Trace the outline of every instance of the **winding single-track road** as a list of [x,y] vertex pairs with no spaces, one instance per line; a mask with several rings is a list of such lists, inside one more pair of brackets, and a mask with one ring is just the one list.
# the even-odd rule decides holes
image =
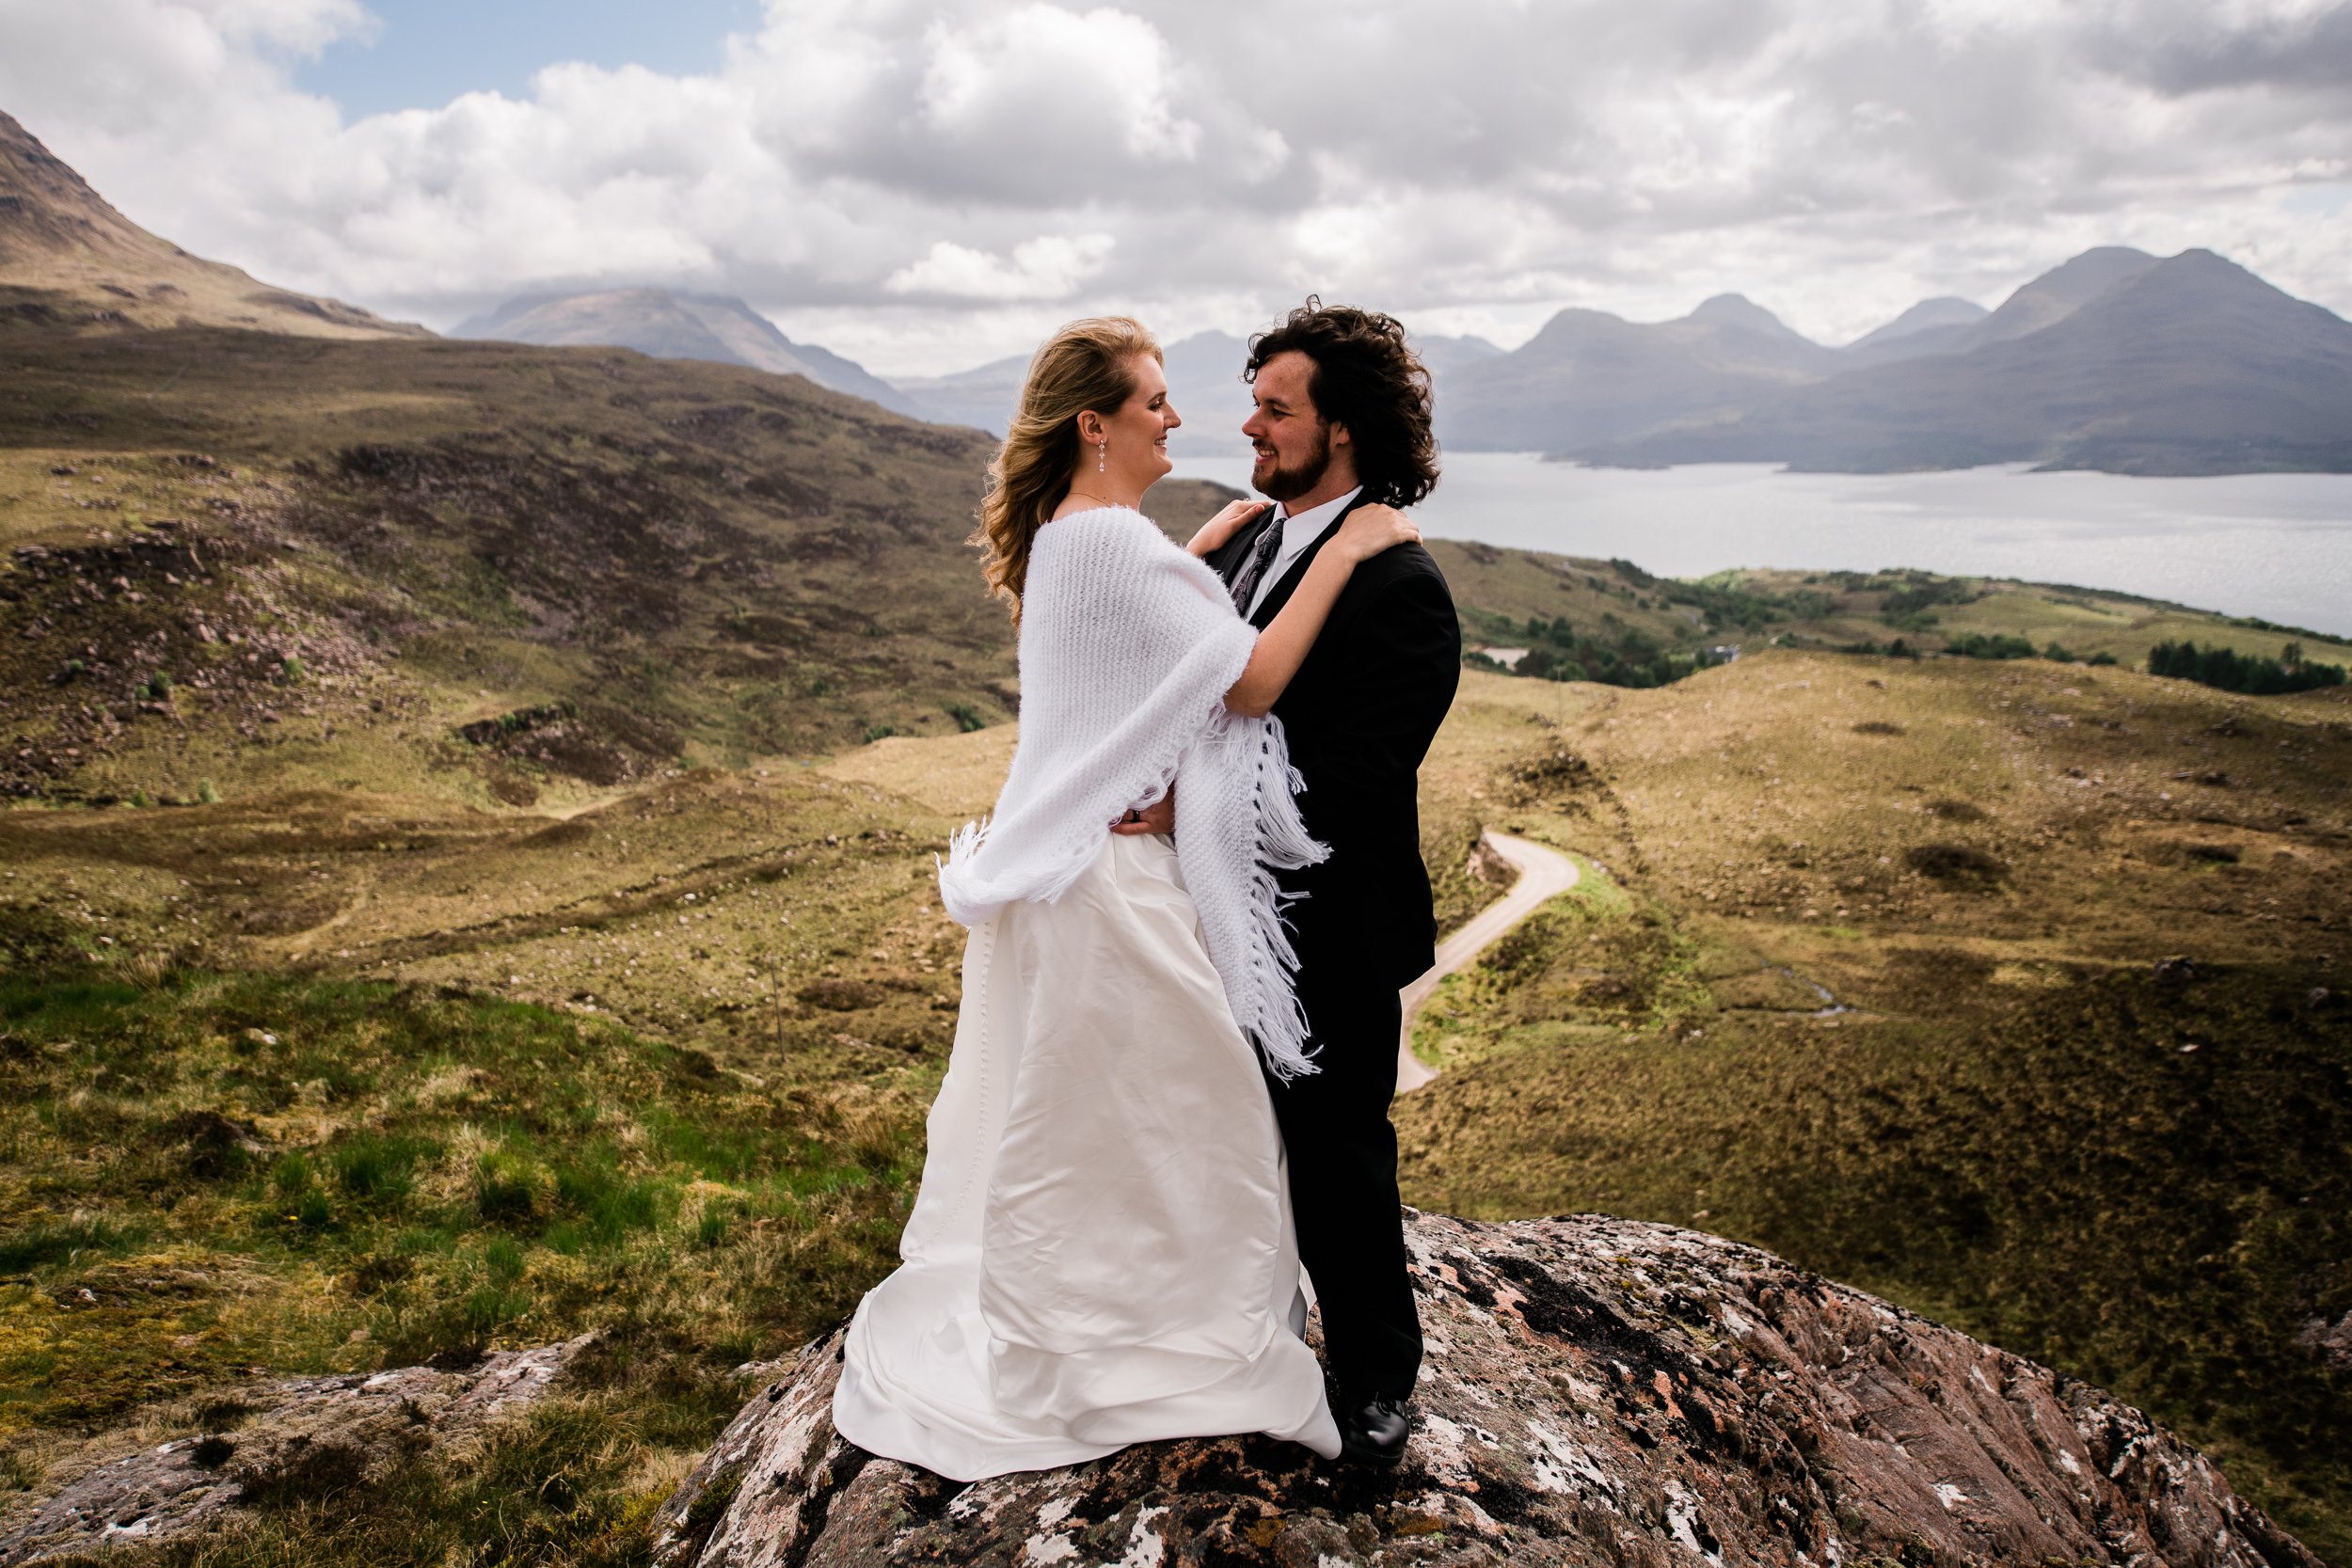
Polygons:
[[1402,990],[1403,1019],[1400,1037],[1397,1093],[1407,1092],[1431,1081],[1438,1074],[1415,1057],[1409,1046],[1416,1016],[1445,976],[1464,967],[1546,901],[1577,884],[1580,874],[1575,863],[1548,847],[1488,830],[1483,840],[1491,850],[1518,868],[1519,875],[1507,895],[1480,911],[1438,947],[1434,966]]

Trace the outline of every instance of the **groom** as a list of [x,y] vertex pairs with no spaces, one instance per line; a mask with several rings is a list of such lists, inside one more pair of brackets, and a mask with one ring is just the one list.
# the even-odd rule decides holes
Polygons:
[[[1402,1456],[1422,1344],[1402,1234],[1395,1135],[1389,1118],[1399,1056],[1400,989],[1434,964],[1434,909],[1417,829],[1417,769],[1453,699],[1460,668],[1459,632],[1447,584],[1423,547],[1399,546],[1359,564],[1295,678],[1274,707],[1305,785],[1298,801],[1309,832],[1330,849],[1326,863],[1280,877],[1284,890],[1305,895],[1288,911],[1300,964],[1296,988],[1320,1070],[1287,1082],[1267,1078],[1285,1142],[1301,1255],[1318,1297],[1346,1460],[1391,1465]],[[1253,487],[1279,504],[1209,557],[1248,621],[1263,630],[1292,595],[1322,545],[1357,503],[1414,506],[1438,482],[1428,377],[1393,318],[1312,300],[1253,341],[1247,369],[1257,408],[1243,428],[1254,445]]]

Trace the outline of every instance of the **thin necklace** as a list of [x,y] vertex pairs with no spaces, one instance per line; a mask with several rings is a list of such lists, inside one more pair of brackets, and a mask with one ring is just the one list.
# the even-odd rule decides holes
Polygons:
[[1096,501],[1106,507],[1120,507],[1128,504],[1098,494],[1078,489],[1073,486],[1070,492],[1071,495]]

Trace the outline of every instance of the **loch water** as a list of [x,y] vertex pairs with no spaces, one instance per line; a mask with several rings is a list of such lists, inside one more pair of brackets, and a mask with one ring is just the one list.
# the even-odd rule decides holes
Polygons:
[[[1427,535],[1588,557],[1626,559],[1657,575],[1691,578],[1739,566],[1869,571],[1899,567],[2111,590],[2352,638],[2352,474],[2259,474],[2192,478],[2147,478],[2089,472],[2035,472],[2021,465],[1901,474],[1790,473],[1769,465],[1703,465],[1651,470],[1596,468],[1546,461],[1531,453],[1447,453],[1440,486],[1415,513]],[[1247,458],[1180,458],[1176,472],[1247,488]]]

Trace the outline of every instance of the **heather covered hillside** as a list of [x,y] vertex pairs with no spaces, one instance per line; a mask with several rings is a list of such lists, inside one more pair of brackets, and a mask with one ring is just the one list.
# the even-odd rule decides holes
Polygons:
[[[141,1568],[243,1563],[639,1565],[791,1494],[730,1484],[712,1446],[774,1399],[743,1374],[820,1338],[892,1264],[961,1006],[962,932],[939,908],[935,857],[993,799],[1019,736],[1013,635],[967,544],[991,438],[756,367],[612,348],[442,340],[292,304],[310,335],[154,304],[181,261],[132,247],[119,312],[25,262],[0,313],[0,1562],[32,1558],[35,1523]],[[1919,1562],[1956,1541],[2034,1540],[2125,1560],[2153,1532],[2233,1520],[2233,1553],[2352,1553],[2352,792],[2346,643],[2085,587],[1793,566],[1681,582],[1618,562],[1435,541],[1464,626],[1462,689],[1422,774],[1420,841],[1449,930],[1494,901],[1508,874],[1481,844],[1497,828],[1574,857],[1581,879],[1440,987],[1411,1044],[1438,1076],[1398,1106],[1408,1198],[1477,1220],[1599,1214],[1511,1230],[1418,1220],[1432,1307],[1501,1348],[1482,1365],[1546,1432],[1598,1431],[1616,1490],[1534,1435],[1504,1449],[1455,1384],[1423,1408],[1404,1482],[1227,1464],[1234,1447],[1142,1451],[1027,1513],[1107,1561],[1166,1544],[1145,1518],[1214,1494],[1234,1561],[1507,1560],[1513,1521],[1645,1561],[1802,1528]],[[2112,293],[2203,277],[2174,261],[2007,313],[1934,312],[1911,334],[1987,334],[1969,356],[2018,355],[2069,328],[2128,348]],[[1747,333],[1765,380],[1827,354],[1728,298],[1680,335],[1686,367]],[[1958,1501],[1931,1445],[1883,1469],[1855,1461],[1923,1424],[1972,1454]],[[1148,507],[1180,535],[1230,494],[1196,481],[1156,487]],[[998,1516],[911,1481],[909,1525]],[[2073,1437],[2020,1439],[2016,1410],[2079,1421]],[[792,1483],[829,1499],[855,1478],[820,1465]],[[1460,375],[1504,357],[1460,342]]]

